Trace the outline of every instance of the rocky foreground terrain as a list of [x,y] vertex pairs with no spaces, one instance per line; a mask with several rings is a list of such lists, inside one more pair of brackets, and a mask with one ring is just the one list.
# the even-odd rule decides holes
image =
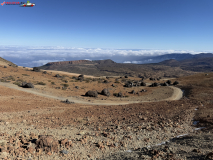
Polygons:
[[[6,62],[1,64],[0,69],[0,148],[0,158],[13,160],[18,159],[32,160],[65,159],[138,159],[213,159],[212,128],[213,121],[212,117],[213,109],[213,73],[201,73],[169,80],[165,77],[158,78],[118,77],[106,77],[82,76],[76,74],[54,71],[47,71],[13,66],[9,66]],[[180,95],[179,89],[183,90],[183,97],[177,96]],[[91,95],[87,95],[87,91],[93,91]],[[176,80],[178,84],[172,85]],[[105,88],[109,90],[102,92]]]

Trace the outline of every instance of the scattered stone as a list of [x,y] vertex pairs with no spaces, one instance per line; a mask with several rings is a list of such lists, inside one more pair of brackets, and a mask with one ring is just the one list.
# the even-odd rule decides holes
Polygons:
[[57,74],[53,77],[62,77],[58,74]]
[[141,82],[141,86],[146,86],[146,83],[145,82]]
[[164,86],[169,86],[169,84],[165,82],[161,85]]
[[124,78],[128,78],[128,76],[126,74]]
[[119,97],[123,97],[123,95],[120,91],[117,96]]
[[132,90],[131,92],[132,94],[136,94],[135,90]]
[[158,86],[158,83],[154,82],[156,83],[152,83],[150,86],[150,87],[154,87]]
[[43,71],[43,74],[47,74],[47,72],[45,71]]
[[22,85],[23,88],[34,88],[34,85],[31,83],[23,82]]
[[64,101],[60,101],[64,103],[71,104],[72,103],[73,104],[75,102],[71,102],[67,99]]
[[167,80],[166,83],[170,85],[171,85],[171,81],[169,80]]
[[75,86],[76,89],[79,89],[79,86]]
[[53,136],[49,135],[46,136],[40,135],[38,140],[36,142],[36,149],[39,149],[40,148],[44,150],[45,151],[47,152],[45,153],[52,152],[58,152],[58,144],[57,140],[54,139]]
[[78,80],[83,81],[84,79],[84,75],[79,75],[78,78]]
[[125,83],[124,87],[129,87],[127,88],[133,87],[133,83],[130,81],[129,81]]
[[68,151],[67,150],[66,150],[59,151],[63,154],[68,154]]
[[109,90],[105,88],[105,89],[102,90],[101,94],[109,97],[110,95],[110,94]]
[[103,84],[104,83],[109,83],[108,80],[104,80]]
[[33,67],[33,71],[38,72],[40,72],[40,68],[36,67]]
[[86,92],[85,96],[93,97],[97,97],[98,96],[98,92],[97,91],[93,91],[89,90],[91,91]]
[[4,68],[7,68],[7,66],[4,66]]
[[172,84],[175,85],[180,84],[178,83],[180,82],[176,81]]

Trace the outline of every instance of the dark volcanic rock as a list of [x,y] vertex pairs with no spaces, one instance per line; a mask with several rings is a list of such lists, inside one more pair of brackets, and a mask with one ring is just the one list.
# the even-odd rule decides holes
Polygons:
[[101,94],[106,96],[110,96],[110,94],[109,90],[105,88],[105,89],[102,90]]
[[150,87],[154,87],[158,86],[158,83],[154,82],[156,83],[152,83],[150,86]]
[[4,68],[7,68],[7,66],[4,66]]
[[97,91],[93,91],[89,90],[91,91],[86,92],[85,96],[93,97],[97,97],[98,95]]
[[108,80],[104,80],[103,84],[104,83],[109,83]]
[[176,81],[172,84],[175,85],[180,84],[178,83],[180,82]]
[[132,94],[136,94],[135,90],[132,90],[131,92]]
[[129,81],[125,83],[124,87],[128,87],[129,88],[133,86],[133,83],[130,81]]
[[169,84],[165,82],[161,85],[164,86],[169,86]]
[[171,81],[169,80],[167,80],[166,83],[169,83],[167,84],[171,85]]
[[123,95],[120,91],[117,96],[119,97],[123,97]]
[[67,98],[65,101],[61,101],[61,102],[69,104],[73,103],[75,102],[70,102]]
[[146,83],[145,82],[141,82],[141,86],[146,86]]
[[40,68],[36,67],[33,67],[33,71],[38,72],[40,71]]
[[29,83],[23,82],[22,85],[23,88],[34,88],[34,85],[31,83]]
[[84,79],[84,75],[79,75],[78,78],[78,80],[83,81]]
[[127,74],[124,78],[128,78]]
[[58,74],[56,74],[55,77],[62,77]]

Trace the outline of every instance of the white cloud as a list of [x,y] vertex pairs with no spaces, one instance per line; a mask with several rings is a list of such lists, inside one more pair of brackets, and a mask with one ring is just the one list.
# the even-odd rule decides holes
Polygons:
[[141,63],[132,57],[136,56],[134,57],[141,56],[151,56],[167,54],[176,53],[189,53],[194,54],[201,53],[197,51],[181,50],[146,50],[140,49],[142,50],[122,49],[113,49],[91,48],[77,48],[73,47],[49,46],[32,46],[34,47],[29,46],[23,47],[25,46],[0,46],[0,57],[12,59],[16,61],[15,63],[19,65],[19,63],[30,65],[31,62],[34,65],[42,65],[46,63],[51,62],[66,60],[81,59],[91,59],[89,60],[98,59],[112,59],[116,57],[116,60],[120,62],[129,63]]

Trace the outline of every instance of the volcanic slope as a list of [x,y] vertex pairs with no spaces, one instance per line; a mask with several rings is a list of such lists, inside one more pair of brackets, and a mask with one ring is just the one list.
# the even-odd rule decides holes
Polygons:
[[171,68],[170,66],[155,64],[131,64],[117,63],[111,60],[100,60],[92,61],[84,60],[80,60],[78,61],[74,61],[52,62],[46,64],[46,65],[39,67],[40,69],[49,70],[54,70],[63,71],[88,75],[99,76],[125,76],[123,75],[132,76],[143,76],[147,78],[150,77],[177,77],[189,75],[196,73],[196,72],[189,71],[185,71],[179,68],[180,67],[175,67]]
[[[212,137],[209,132],[212,134],[212,119],[210,113],[212,113],[212,100],[213,94],[212,90],[213,86],[212,81],[213,73],[201,73],[176,79],[170,79],[172,82],[179,81],[178,87],[184,90],[184,98],[174,101],[162,101],[139,103],[120,105],[90,105],[75,103],[63,103],[59,100],[48,98],[30,93],[20,90],[14,89],[0,85],[0,107],[1,111],[0,116],[0,146],[1,148],[0,157],[9,159],[96,159],[149,159],[161,156],[162,159],[191,159],[195,157],[200,160],[212,151]],[[154,90],[162,90],[170,87],[160,88],[162,86],[141,88],[147,91],[138,96],[128,92],[137,89],[137,87],[127,88],[122,85],[122,80],[137,80],[136,77],[125,78],[113,77],[108,79],[101,77],[90,77],[84,76],[85,80],[81,82],[76,79],[78,75],[65,74],[59,73],[59,77],[54,77],[58,72],[35,72],[28,68],[7,66],[7,68],[0,66],[1,81],[5,84],[10,85],[19,85],[24,81],[30,82],[34,84],[34,90],[45,94],[51,93],[60,96],[65,97],[69,94],[79,97],[88,98],[80,95],[91,89],[97,89],[100,84],[100,91],[108,85],[114,84],[116,90],[110,93],[121,91],[130,97],[119,98],[111,95],[107,97],[99,94],[97,100],[103,101],[107,98],[112,98],[121,100],[127,98],[142,97],[153,93]],[[186,134],[187,132],[190,136],[180,138],[171,143],[167,143],[156,148],[156,144],[164,142],[181,134]],[[191,132],[198,126],[207,127],[197,132]],[[193,124],[193,119],[201,121],[195,127]],[[144,79],[147,85],[155,82],[148,79]],[[89,97],[86,101],[91,102],[97,98]],[[64,84],[68,84],[67,89],[63,90]],[[169,89],[166,93],[170,96],[172,95]],[[168,81],[162,78],[159,82]],[[29,88],[24,88],[24,90],[33,90]],[[85,89],[81,88],[93,86]],[[129,91],[126,93],[124,88]],[[76,90],[72,94],[72,90]],[[202,146],[201,150],[198,146]]]

